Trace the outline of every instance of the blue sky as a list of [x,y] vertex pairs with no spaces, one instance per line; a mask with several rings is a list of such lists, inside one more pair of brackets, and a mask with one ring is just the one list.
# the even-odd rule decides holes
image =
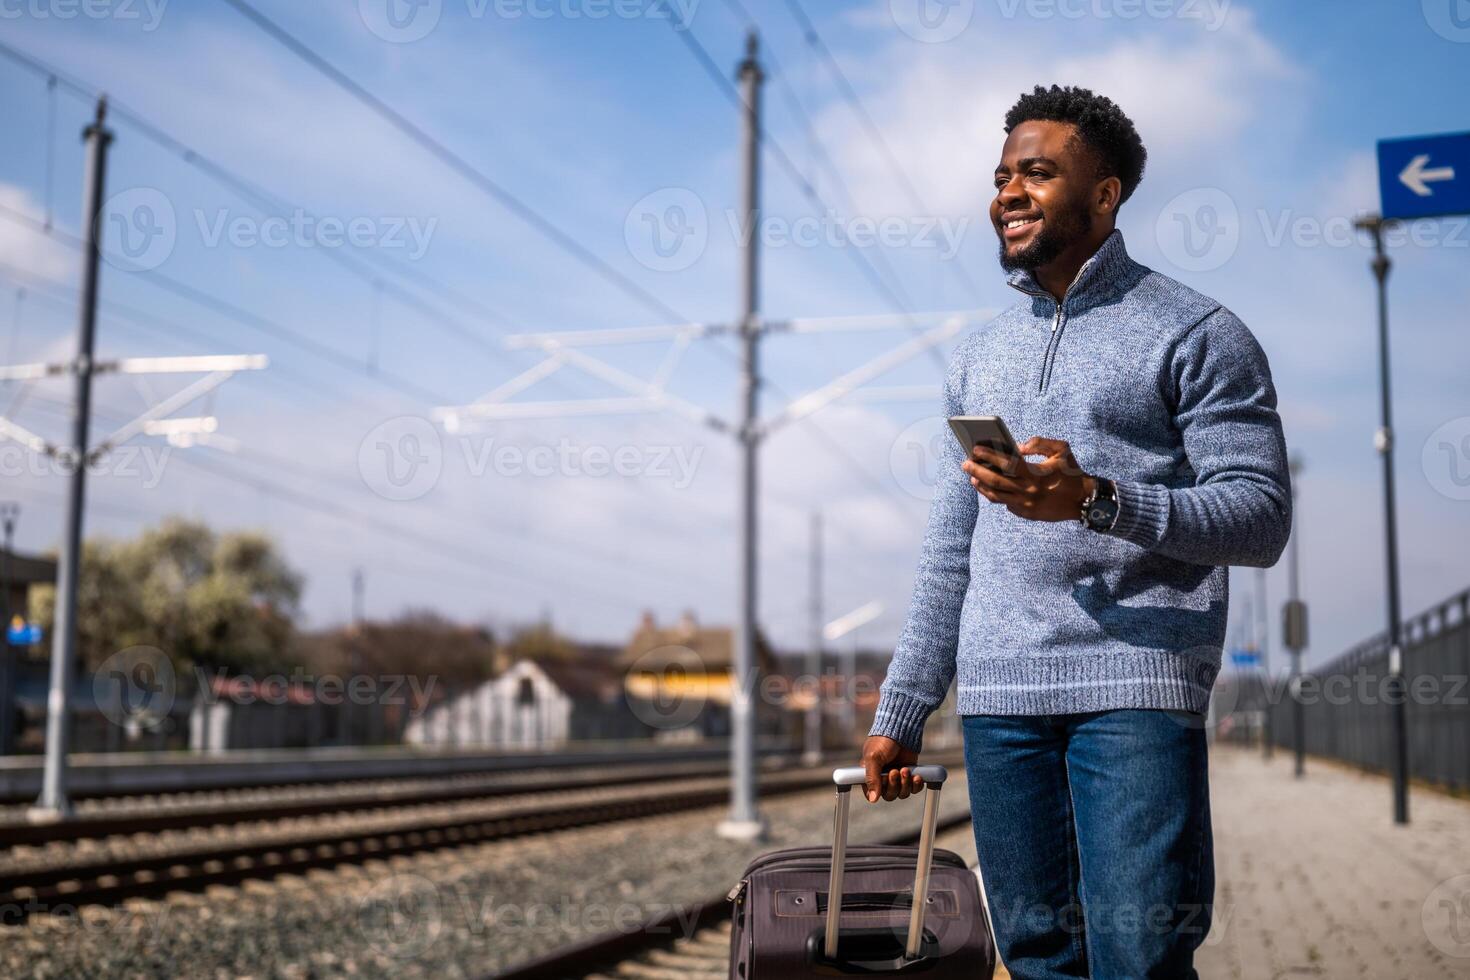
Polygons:
[[[347,616],[351,568],[364,567],[371,615],[420,606],[507,626],[542,614],[581,638],[623,639],[642,608],[727,622],[734,605],[736,456],[730,438],[668,413],[506,421],[466,437],[420,425],[436,406],[470,403],[541,359],[500,345],[505,333],[728,321],[737,311],[738,257],[729,217],[738,190],[738,116],[672,25],[640,3],[440,0],[386,21],[384,0],[255,6],[594,254],[619,285],[551,242],[217,0],[97,3],[86,13],[62,0],[3,4],[0,41],[113,98],[179,143],[285,203],[264,213],[124,117],[115,119],[108,191],[121,218],[162,217],[173,234],[143,260],[156,273],[229,304],[235,315],[190,301],[124,261],[104,267],[100,354],[269,353],[270,370],[229,380],[207,408],[220,420],[217,445],[173,449],[148,436],[91,483],[88,532],[126,535],[170,512],[274,532],[309,579],[305,610],[315,626]],[[767,152],[762,307],[769,317],[893,314],[895,293],[915,311],[996,309],[1010,304],[984,214],[1005,108],[1034,83],[1084,84],[1112,97],[1134,118],[1150,151],[1148,174],[1118,220],[1134,257],[1221,300],[1248,323],[1271,359],[1289,446],[1305,458],[1298,512],[1316,659],[1381,628],[1384,615],[1376,340],[1367,246],[1348,230],[1353,216],[1376,205],[1376,139],[1469,129],[1457,93],[1470,87],[1470,32],[1448,1],[1405,4],[960,0],[921,19],[914,0],[804,5],[880,134],[875,142],[781,0],[746,0],[762,35],[769,137],[851,234],[886,222],[889,245],[833,246],[810,218],[821,211]],[[840,402],[772,436],[762,455],[762,616],[780,644],[804,643],[808,515],[820,508],[827,526],[827,610],[833,615],[878,598],[886,613],[859,635],[864,645],[890,645],[902,624],[928,501],[910,450],[938,433],[935,400]],[[1467,399],[1470,226],[1452,218],[1423,224],[1393,248],[1391,311],[1403,606],[1412,613],[1470,584]],[[7,149],[0,168],[0,360],[52,360],[71,351],[78,256],[62,239],[78,231],[82,152],[77,136],[92,108],[63,84],[50,103],[45,79],[0,57]],[[763,346],[765,412],[908,339],[901,331],[770,337]],[[668,377],[668,393],[731,418],[738,398],[733,344],[726,338],[693,341]],[[22,501],[21,546],[54,547],[60,529],[62,480],[27,464],[8,443],[4,495]],[[747,16],[727,0],[686,0],[687,28],[728,79],[740,57]],[[188,379],[99,381],[99,436]],[[50,439],[62,437],[68,385],[36,383],[14,418]],[[612,396],[609,384],[565,368],[513,401]],[[427,484],[404,491],[382,483],[382,442],[428,459]],[[290,229],[293,206],[359,229],[358,244],[336,247]],[[653,377],[667,343],[589,350],[630,374]],[[934,386],[936,357],[919,355],[875,383]],[[649,223],[692,230],[668,256],[653,250]],[[1285,564],[1265,575],[1274,648]],[[1232,617],[1241,618],[1256,572],[1235,571]],[[585,474],[620,449],[626,471]],[[453,299],[424,288],[425,277],[454,286]],[[783,228],[813,232],[805,245],[780,239]],[[562,453],[544,476],[525,461]],[[37,233],[49,207],[57,235]]]

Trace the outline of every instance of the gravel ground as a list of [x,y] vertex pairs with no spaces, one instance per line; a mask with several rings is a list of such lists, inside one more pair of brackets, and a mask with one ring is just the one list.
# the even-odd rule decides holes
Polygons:
[[[773,833],[760,845],[726,841],[711,831],[726,809],[722,806],[593,828],[451,849],[189,895],[173,895],[166,901],[135,901],[120,909],[89,909],[77,914],[35,914],[21,924],[0,929],[0,975],[8,977],[477,977],[575,940],[635,924],[676,904],[697,901],[733,885],[752,856],[779,847],[828,842],[832,793],[824,789],[767,800],[762,807]],[[852,840],[873,840],[917,825],[919,802],[869,805],[860,796],[853,799]],[[944,792],[942,814],[964,813],[968,806],[963,779],[958,774]],[[966,828],[940,843],[974,860],[973,843]]]

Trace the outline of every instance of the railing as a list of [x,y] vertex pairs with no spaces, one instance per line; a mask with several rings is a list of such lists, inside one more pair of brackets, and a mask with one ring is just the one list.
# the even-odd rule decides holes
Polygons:
[[[1403,651],[1409,776],[1459,791],[1470,787],[1470,590],[1462,591],[1403,623]],[[1388,684],[1388,644],[1386,632],[1367,639],[1303,678],[1302,695],[1306,753],[1334,758],[1374,771],[1389,771],[1392,764],[1392,692]],[[1276,746],[1291,749],[1293,699],[1281,684],[1274,685],[1282,696],[1270,698],[1271,735]]]

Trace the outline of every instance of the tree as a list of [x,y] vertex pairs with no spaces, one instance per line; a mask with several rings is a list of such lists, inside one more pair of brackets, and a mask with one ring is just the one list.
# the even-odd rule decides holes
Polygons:
[[[131,542],[98,537],[85,542],[78,591],[78,655],[86,668],[94,669],[116,651],[141,644],[164,650],[181,672],[200,667],[252,673],[285,668],[293,657],[294,629],[302,586],[302,577],[288,566],[269,537],[257,532],[217,533],[202,523],[170,518]],[[35,616],[49,629],[54,625],[54,589],[37,589]]]
[[472,685],[493,675],[494,636],[484,627],[456,623],[431,610],[410,609],[392,620],[365,623],[360,627],[347,627],[303,638],[304,657],[311,671],[344,675],[359,673],[376,676],[414,676],[426,679],[432,677],[451,685]]
[[541,622],[517,629],[505,644],[502,652],[503,658],[507,664],[519,659],[574,661],[582,655],[574,642],[557,633],[549,623]]

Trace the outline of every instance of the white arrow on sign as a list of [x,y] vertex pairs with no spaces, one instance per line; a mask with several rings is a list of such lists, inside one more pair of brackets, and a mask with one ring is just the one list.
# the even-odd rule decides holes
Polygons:
[[1433,169],[1425,169],[1430,159],[1429,154],[1421,154],[1412,159],[1399,175],[1400,181],[1418,196],[1430,196],[1433,190],[1428,186],[1429,182],[1455,179],[1454,167],[1441,167]]

